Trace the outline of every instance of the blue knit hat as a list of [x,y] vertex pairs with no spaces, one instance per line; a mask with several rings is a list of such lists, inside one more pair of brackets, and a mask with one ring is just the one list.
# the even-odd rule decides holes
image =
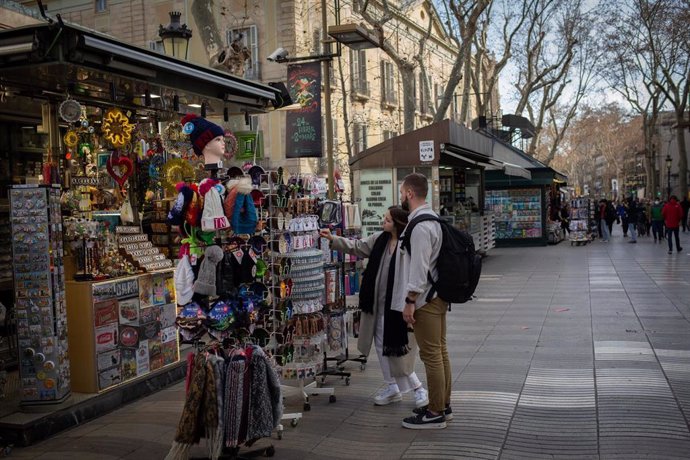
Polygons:
[[195,114],[188,114],[180,121],[183,126],[183,131],[189,135],[196,155],[201,156],[205,147],[210,141],[219,136],[224,136],[225,132],[223,128],[203,118],[199,117]]

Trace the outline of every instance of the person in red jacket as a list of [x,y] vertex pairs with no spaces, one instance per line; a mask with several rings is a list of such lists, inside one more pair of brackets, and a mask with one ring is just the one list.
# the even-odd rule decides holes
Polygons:
[[666,235],[668,242],[669,249],[668,253],[672,255],[673,249],[673,243],[671,239],[671,235],[675,235],[675,241],[677,250],[680,254],[682,247],[680,247],[679,236],[679,231],[680,223],[683,217],[683,210],[678,202],[677,198],[674,194],[662,209],[662,215],[664,219],[666,230]]

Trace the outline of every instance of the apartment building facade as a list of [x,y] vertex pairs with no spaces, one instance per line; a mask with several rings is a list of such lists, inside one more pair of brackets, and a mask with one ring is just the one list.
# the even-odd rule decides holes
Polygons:
[[[380,48],[355,50],[332,43],[331,52],[341,51],[341,56],[330,61],[331,78],[328,83],[331,90],[333,147],[336,165],[347,184],[349,156],[397,135],[403,132],[403,92],[400,74],[393,60]],[[280,46],[289,52],[288,57],[318,57],[324,53],[321,0],[217,0],[206,4],[214,6],[211,16],[224,45],[239,37],[252,54],[245,64],[244,78],[265,82],[286,82],[288,64],[267,61],[267,57]],[[54,16],[59,13],[63,19],[113,36],[122,41],[163,52],[158,33],[159,25],[169,23],[169,11],[180,11],[183,22],[194,32],[189,44],[188,60],[204,65],[210,65],[212,58],[202,39],[201,29],[211,25],[198,22],[193,0],[46,0],[48,15]],[[401,57],[412,61],[422,39],[430,31],[422,61],[414,72],[415,128],[430,124],[459,52],[446,31],[431,0],[403,1],[390,0],[393,17],[383,28],[383,36]],[[325,141],[322,159],[287,159],[285,149],[286,115],[283,111],[250,117],[248,126],[245,117],[234,117],[226,124],[231,130],[259,130],[263,135],[264,164],[271,167],[285,166],[292,172],[326,173]],[[368,26],[359,11],[363,2],[356,0],[327,0],[328,25],[352,23]],[[458,86],[446,117],[458,117],[462,89]],[[380,15],[381,2],[370,0],[368,9]],[[467,120],[456,120],[468,124],[477,115],[471,106]],[[36,7],[36,1],[19,1],[22,8]],[[426,70],[428,85],[426,92],[420,65]],[[208,113],[209,118],[222,122],[222,114]],[[491,97],[498,100],[497,93]]]

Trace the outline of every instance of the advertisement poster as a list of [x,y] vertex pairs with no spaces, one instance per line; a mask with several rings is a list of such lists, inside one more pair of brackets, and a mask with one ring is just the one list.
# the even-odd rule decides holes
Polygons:
[[148,341],[144,340],[145,341],[141,341],[137,350],[136,360],[137,370],[137,375],[140,376],[145,374],[150,371],[150,359],[148,345]]
[[98,354],[97,361],[99,371],[120,365],[121,357],[120,350],[115,350],[109,351],[104,353]]
[[382,223],[384,215],[388,209],[394,202],[394,192],[392,170],[386,169],[384,170],[362,170],[360,178],[361,213],[362,219],[362,234],[365,238],[378,231],[382,230]]
[[321,96],[321,62],[316,62],[288,65],[288,88],[293,101],[301,105],[301,109],[288,111],[286,117],[286,158],[299,158],[312,157],[321,158],[323,154],[322,131]]
[[96,328],[95,330],[96,352],[99,353],[114,349],[118,343],[118,327],[117,323],[112,323]]
[[149,306],[153,304],[153,280],[151,275],[147,275],[139,277],[139,296],[140,304],[143,308]]
[[108,324],[117,323],[119,318],[118,307],[118,301],[113,299],[94,304],[94,319],[95,327],[100,327]]
[[131,379],[137,377],[137,353],[138,349],[121,349],[121,359],[122,377],[123,381]]

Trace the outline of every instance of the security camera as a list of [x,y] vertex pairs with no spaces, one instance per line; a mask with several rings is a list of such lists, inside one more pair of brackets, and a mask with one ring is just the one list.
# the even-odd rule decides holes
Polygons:
[[281,47],[279,47],[266,58],[270,61],[272,61],[279,62],[285,60],[289,54],[287,50]]

